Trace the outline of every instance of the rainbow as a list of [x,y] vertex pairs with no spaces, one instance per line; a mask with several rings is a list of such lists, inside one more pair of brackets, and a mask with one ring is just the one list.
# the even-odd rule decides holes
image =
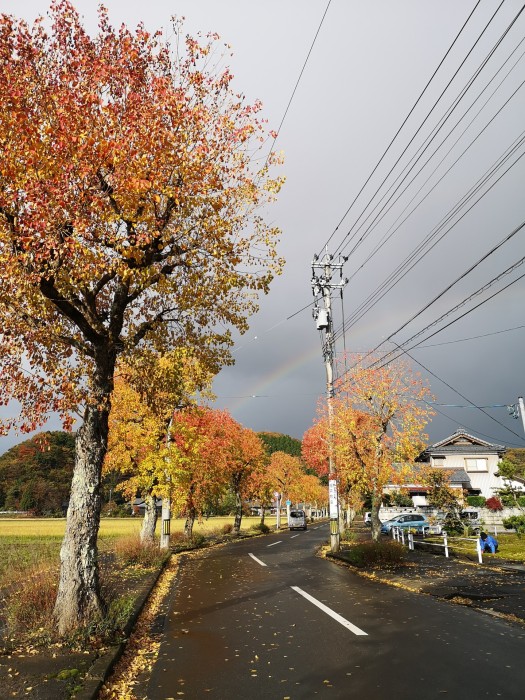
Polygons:
[[[283,379],[285,377],[291,375],[298,369],[316,359],[320,359],[320,351],[317,344],[300,355],[295,357],[276,368],[270,371],[262,377],[253,385],[248,390],[248,395],[235,398],[229,406],[230,411],[238,411],[255,398],[265,396],[272,385]],[[321,363],[318,371],[323,372],[323,367]],[[321,373],[320,376],[325,376]]]

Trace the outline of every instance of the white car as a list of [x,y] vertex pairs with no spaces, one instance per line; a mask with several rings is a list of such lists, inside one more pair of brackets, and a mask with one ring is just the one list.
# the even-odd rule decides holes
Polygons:
[[307,518],[304,510],[291,510],[290,512],[288,524],[290,530],[298,529],[307,530]]
[[364,517],[364,523],[368,525],[371,525],[371,512],[365,512]]

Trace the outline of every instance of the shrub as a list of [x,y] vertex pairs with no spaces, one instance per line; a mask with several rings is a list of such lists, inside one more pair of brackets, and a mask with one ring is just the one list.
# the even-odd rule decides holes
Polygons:
[[136,566],[145,568],[159,567],[167,556],[167,550],[161,550],[156,542],[142,544],[138,536],[118,539],[115,543],[114,550],[117,560],[121,566]]
[[270,527],[264,523],[260,523],[262,522],[252,525],[250,529],[253,531],[263,533],[261,534],[266,534],[270,532]]
[[222,526],[221,530],[223,534],[230,534],[233,530],[233,524],[231,523],[226,523]]
[[345,529],[341,532],[340,536],[340,540],[343,542],[352,542],[355,538],[354,532],[349,529]]
[[525,507],[525,496],[519,496],[517,500],[517,502],[518,506],[523,507]]
[[503,525],[505,529],[514,529],[519,538],[523,534],[525,534],[525,515],[521,515],[517,516],[512,516],[503,520]]
[[477,495],[479,496],[473,495],[475,496],[468,496],[467,499],[467,503],[469,506],[476,507],[484,507],[486,503],[486,498],[482,496]]
[[391,539],[377,542],[365,542],[352,545],[349,549],[344,552],[345,559],[355,566],[360,567],[365,567],[378,566],[388,564],[397,564],[403,559],[405,552],[404,548],[401,543]]
[[201,533],[193,533],[192,537],[190,541],[192,547],[197,548],[204,546],[206,543],[206,536]]
[[503,506],[501,500],[498,498],[494,496],[486,500],[486,506],[489,510],[494,511],[499,511],[503,510]]
[[52,629],[52,618],[57,589],[58,578],[56,567],[52,566],[43,567],[35,566],[34,568],[28,569],[23,580],[6,596],[4,614],[7,622],[7,626],[10,634],[15,634],[33,632],[43,628]]

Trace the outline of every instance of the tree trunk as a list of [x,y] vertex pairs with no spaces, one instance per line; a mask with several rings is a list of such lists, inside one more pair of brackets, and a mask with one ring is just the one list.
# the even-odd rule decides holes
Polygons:
[[102,466],[107,447],[109,405],[101,407],[99,405],[88,405],[85,411],[84,422],[78,431],[76,438],[76,454],[65,533],[60,552],[61,571],[54,613],[59,633],[63,635],[80,626],[87,624],[103,614],[104,608],[100,595],[97,540],[100,521],[101,498],[100,487]]
[[236,505],[235,512],[235,516],[233,528],[233,534],[239,537],[242,518],[242,500],[240,492],[237,489],[235,492],[235,499]]
[[153,544],[155,540],[155,532],[157,520],[157,514],[156,501],[155,497],[151,492],[145,495],[145,508],[144,517],[140,534],[140,540],[143,545]]
[[189,509],[187,517],[185,522],[184,533],[186,539],[191,540],[193,533],[193,528],[196,516],[195,508],[193,507]]
[[261,504],[261,521],[260,519],[261,525],[264,525],[265,517],[265,508],[264,504]]
[[378,494],[372,491],[371,516],[371,526],[372,538],[375,542],[379,540],[381,526],[381,522],[379,518],[379,510],[381,506],[382,498],[382,494]]

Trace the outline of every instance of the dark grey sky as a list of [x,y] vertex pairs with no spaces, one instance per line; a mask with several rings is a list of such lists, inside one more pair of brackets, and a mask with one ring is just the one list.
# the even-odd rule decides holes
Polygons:
[[[310,308],[286,320],[311,301],[310,265],[314,252],[321,252],[331,235],[329,251],[349,254],[358,240],[364,238],[345,264],[344,274],[351,279],[344,292],[344,314],[348,320],[416,247],[426,239],[464,197],[521,136],[525,117],[524,77],[525,15],[520,16],[392,199],[393,207],[377,215],[417,157],[418,149],[441,122],[520,9],[518,0],[505,2],[369,209],[364,208],[409,142],[500,4],[489,0],[481,0],[474,15],[386,157],[348,215],[341,220],[476,4],[474,0],[332,0],[275,147],[285,153],[286,186],[266,217],[283,230],[281,252],[288,262],[283,276],[275,281],[248,333],[236,344],[236,365],[223,371],[216,380],[217,406],[228,408],[236,419],[254,429],[284,432],[300,438],[315,416],[317,398],[325,392],[325,377],[320,345]],[[220,0],[148,1],[106,0],[113,24],[145,22],[148,28],[168,27],[171,14],[186,16],[188,31],[216,31],[233,47],[234,57],[229,61],[237,89],[250,99],[261,98],[271,129],[279,125],[327,5],[327,0]],[[346,331],[346,349],[361,352],[376,346],[525,220],[525,157],[525,145],[518,145],[513,155],[482,187],[480,201],[467,213],[468,204],[450,221],[458,223],[389,292]],[[512,405],[525,390],[522,361],[525,333],[524,289],[523,279],[410,354],[466,397],[467,401],[422,369],[439,404]],[[522,423],[509,417],[506,408],[484,408],[492,419],[475,408],[437,407],[441,411],[427,428],[433,442],[461,427],[498,442],[525,446]],[[525,228],[393,339],[400,344],[525,255]],[[37,0],[0,0],[0,10],[31,18],[46,11],[48,2]],[[453,319],[524,273],[524,264],[445,321]],[[90,29],[95,29],[95,2],[83,0],[76,3]],[[342,322],[340,301],[334,303],[336,327]],[[11,437],[0,440],[0,452],[18,439]],[[370,261],[370,253],[397,229]],[[438,146],[438,151],[418,175],[419,170]],[[441,142],[461,117],[460,122],[441,147]]]

